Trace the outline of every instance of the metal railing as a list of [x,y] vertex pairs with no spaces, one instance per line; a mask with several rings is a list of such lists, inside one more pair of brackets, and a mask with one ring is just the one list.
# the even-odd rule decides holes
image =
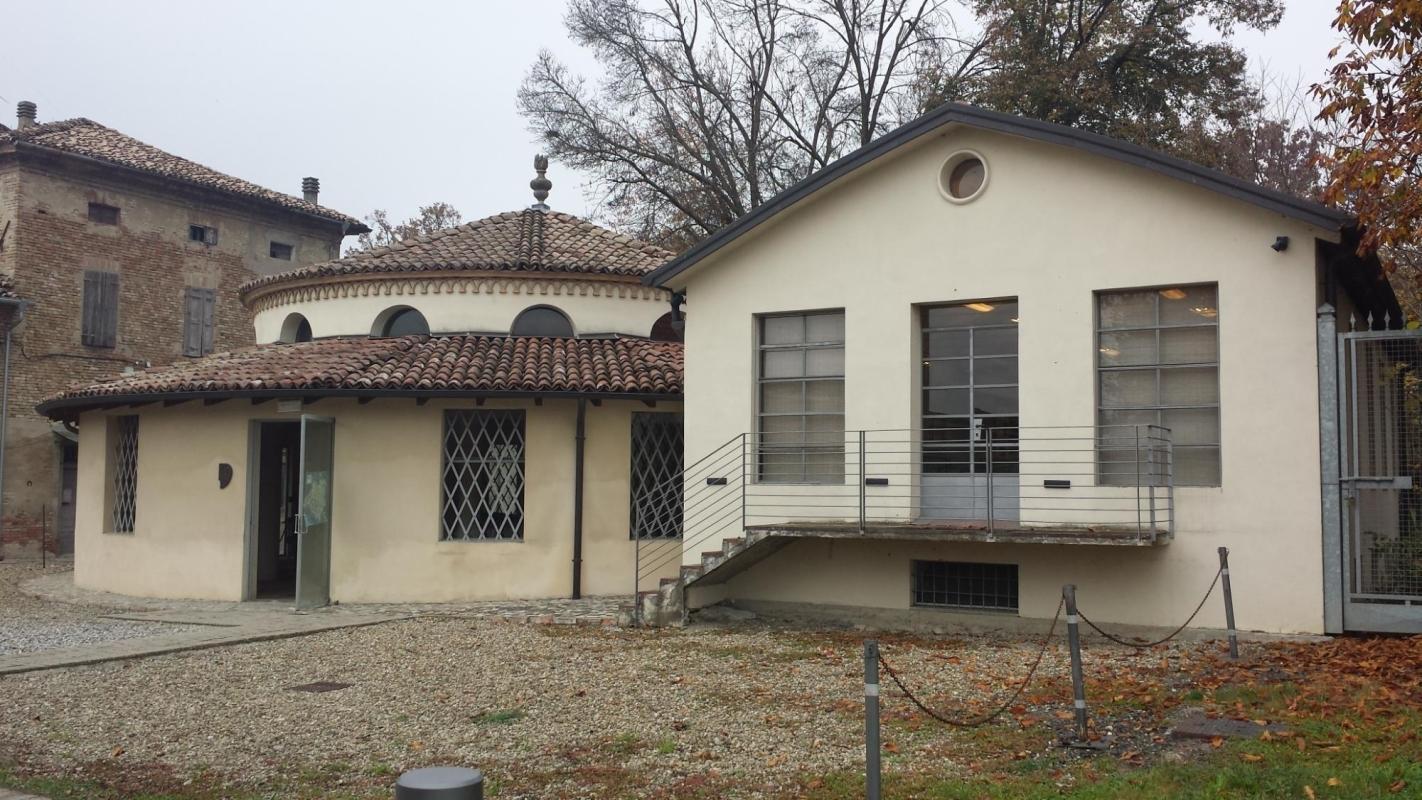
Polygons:
[[742,536],[747,529],[809,530],[910,535],[915,531],[952,530],[977,532],[988,540],[1085,536],[1139,543],[1174,534],[1173,443],[1168,429],[1154,425],[1055,427],[981,426],[818,432],[745,433],[735,437],[684,470],[664,491],[683,491],[680,537],[638,538],[637,559],[638,590],[646,590],[673,565],[681,563],[683,551],[720,549],[723,540]]

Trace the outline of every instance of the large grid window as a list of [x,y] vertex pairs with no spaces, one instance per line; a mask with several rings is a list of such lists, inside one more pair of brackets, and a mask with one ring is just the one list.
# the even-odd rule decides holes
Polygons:
[[442,513],[441,540],[522,540],[524,530],[525,468],[525,416],[522,410],[451,410],[445,412],[444,423]]
[[1149,457],[1136,451],[1131,426],[1158,425],[1170,429],[1173,446],[1172,476],[1176,485],[1213,486],[1221,485],[1219,383],[1218,378],[1218,292],[1215,284],[1097,293],[1098,421],[1102,427],[1099,457],[1101,482],[1110,485],[1130,485],[1154,466],[1140,463]]
[[762,316],[758,319],[759,447],[758,478],[764,483],[842,483],[844,479],[844,360],[845,328],[843,311]]
[[1019,606],[1018,565],[1011,564],[929,561],[914,560],[912,564],[911,597],[913,605],[1009,611],[1017,611]]
[[139,419],[137,415],[126,415],[115,418],[111,424],[112,454],[112,533],[131,533],[135,530]]
[[682,414],[646,412],[637,412],[632,415],[631,440],[631,537],[635,539],[676,538],[681,535],[683,506],[683,421]]

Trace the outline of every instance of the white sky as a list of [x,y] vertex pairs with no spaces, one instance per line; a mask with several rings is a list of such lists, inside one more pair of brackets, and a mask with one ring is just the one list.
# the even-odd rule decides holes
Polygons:
[[[85,116],[176,154],[265,186],[299,195],[301,178],[310,174],[322,179],[322,203],[361,218],[375,208],[386,208],[398,220],[435,199],[453,203],[469,220],[530,204],[531,159],[538,149],[516,109],[515,91],[539,49],[545,47],[585,74],[596,66],[566,38],[562,22],[564,0],[403,0],[245,0],[220,4],[172,0],[49,0],[43,3],[0,0],[5,36],[0,51],[0,118],[10,125],[17,100],[35,100],[41,121]],[[1321,77],[1334,42],[1332,0],[1289,0],[1284,23],[1273,32],[1238,36],[1259,68],[1306,86]],[[590,213],[579,178],[554,164],[550,170],[553,208],[583,215]]]

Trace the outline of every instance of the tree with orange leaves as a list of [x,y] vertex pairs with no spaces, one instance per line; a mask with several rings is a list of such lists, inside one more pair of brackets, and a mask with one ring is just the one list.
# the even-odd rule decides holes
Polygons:
[[1326,83],[1313,86],[1314,95],[1323,105],[1318,119],[1338,127],[1340,137],[1334,150],[1322,160],[1330,175],[1326,198],[1352,209],[1365,229],[1361,247],[1377,251],[1389,267],[1413,274],[1422,264],[1422,0],[1342,0],[1333,26],[1348,38],[1329,54],[1335,60]]

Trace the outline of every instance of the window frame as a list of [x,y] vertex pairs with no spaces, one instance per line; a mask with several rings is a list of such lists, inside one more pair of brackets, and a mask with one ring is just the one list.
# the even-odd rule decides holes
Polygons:
[[[140,430],[140,419],[138,414],[127,414],[109,418],[107,455],[109,459],[108,466],[106,522],[104,533],[132,535],[136,529],[136,523]],[[126,457],[132,460],[126,467],[121,461]],[[127,441],[129,453],[125,455],[122,451]]]
[[[294,261],[295,253],[295,246],[287,243],[276,240],[269,240],[269,258],[279,260],[290,261]],[[277,255],[278,248],[285,248],[285,255]]]
[[89,269],[84,271],[81,295],[80,340],[82,346],[109,349],[116,349],[121,288],[121,279],[116,271]]
[[[461,409],[445,409],[442,416],[439,528],[439,542],[524,542],[526,533],[528,475],[527,462],[528,449],[527,430],[527,414],[525,409]],[[465,469],[458,478],[471,480],[471,485],[461,485],[465,498],[472,496],[477,487],[480,467],[492,464],[502,473],[507,466],[513,466],[518,485],[516,494],[518,520],[510,535],[502,535],[498,530],[504,526],[503,522],[496,523],[492,528],[469,526],[457,532],[452,529],[448,518],[451,502],[450,493],[451,447],[452,441],[451,422],[460,416],[471,419],[482,417],[488,420],[512,418],[516,420],[516,440],[509,442],[494,442],[500,446],[517,445],[517,461],[498,458],[464,458]],[[479,497],[473,501],[473,512],[478,513],[480,506],[485,506],[485,498]],[[475,436],[477,442],[486,443],[490,437],[475,432],[466,435]],[[461,510],[471,504],[467,499],[460,503]],[[495,478],[495,469],[484,473]]]
[[[684,419],[681,412],[634,412],[630,420],[629,525],[629,537],[635,541],[646,540],[650,541],[681,538],[684,507]],[[663,492],[663,497],[655,496],[656,492],[646,492],[640,480],[646,469],[648,460],[670,463],[659,464],[661,474],[654,477],[675,488],[676,496],[673,502],[670,491]],[[676,445],[669,460],[665,455],[653,454],[650,459],[639,459],[645,452],[643,448],[650,442],[665,444],[668,436]],[[643,521],[647,517],[638,511],[646,511],[650,506],[655,521],[667,521],[675,526],[675,533],[658,526],[646,531]],[[638,429],[647,425],[677,428],[673,434]]]
[[[909,599],[911,607],[990,613],[1019,614],[1021,606],[1021,574],[1020,565],[1015,563],[956,561],[932,559],[910,559],[910,586]],[[945,574],[941,576],[944,583],[953,579],[952,570],[959,569],[965,572],[978,571],[978,575],[959,575],[956,579],[960,586],[956,591],[950,592],[946,587],[936,593],[964,598],[996,596],[1010,600],[1011,604],[929,602],[922,600],[921,596],[934,590],[923,587],[924,577],[919,570],[930,567],[942,567]],[[994,583],[994,590],[1002,588],[1000,584],[1004,579],[1009,581],[1006,591],[988,591],[987,585],[990,581]],[[980,585],[977,589],[960,587],[962,583],[978,581]],[[995,569],[1002,570],[1004,574],[995,576],[990,573]]]
[[188,227],[188,240],[190,243],[201,244],[209,246],[215,246],[218,242],[218,231],[216,227],[203,225],[195,223],[190,223]]
[[[849,478],[843,464],[846,445],[844,438],[846,414],[844,395],[847,379],[847,315],[843,307],[811,310],[761,313],[754,316],[754,373],[755,395],[754,401],[756,448],[755,483],[771,485],[843,485]],[[839,443],[812,445],[804,438],[797,444],[776,445],[772,450],[765,442],[765,420],[772,417],[838,417],[841,421]],[[844,363],[839,374],[774,378],[764,377],[765,354],[771,352],[800,351],[807,354],[811,351],[840,349]],[[764,410],[766,385],[801,383],[800,411],[794,412],[768,412]],[[770,319],[799,318],[806,329],[805,342],[789,344],[765,344],[765,326]],[[841,393],[839,412],[808,411],[808,383],[838,381]],[[788,479],[767,479],[765,457],[768,451],[777,453],[800,452],[799,476]],[[842,334],[840,340],[808,341],[808,317],[838,315],[841,319]],[[836,453],[840,455],[840,473],[837,479],[811,479],[808,456],[811,452]],[[803,429],[798,433],[805,434],[814,432]]]
[[101,225],[116,226],[120,224],[121,216],[121,208],[104,203],[92,201],[87,203],[87,219],[91,222]]
[[[524,337],[571,338],[576,338],[576,330],[569,315],[561,309],[547,304],[536,304],[521,310],[510,324],[510,335]],[[561,318],[562,322],[566,325],[567,333],[559,333],[555,334],[519,332],[520,323],[529,324],[538,324],[525,322],[531,314],[536,312],[551,312]]]
[[[204,287],[187,286],[184,293],[183,355],[187,357],[201,357],[213,352],[215,337],[216,289]],[[192,316],[196,305],[200,309],[197,319]]]
[[[1172,460],[1169,478],[1173,487],[1221,488],[1223,484],[1223,459],[1222,410],[1220,384],[1221,341],[1220,294],[1218,282],[1193,282],[1121,289],[1096,290],[1093,294],[1093,329],[1095,422],[1098,431],[1097,454],[1097,484],[1105,486],[1134,486],[1109,481],[1101,469],[1101,453],[1115,448],[1104,447],[1099,440],[1105,412],[1155,413],[1155,422],[1141,424],[1165,428],[1163,414],[1168,411],[1213,409],[1215,413],[1215,434],[1213,443],[1180,445],[1176,440],[1175,432],[1171,430],[1170,441]],[[1164,404],[1160,398],[1163,370],[1214,368],[1216,392],[1214,403]],[[1213,361],[1163,364],[1160,356],[1162,330],[1210,329],[1215,332],[1215,356]],[[1104,407],[1102,394],[1102,376],[1108,372],[1154,372],[1156,404]],[[1212,288],[1215,294],[1215,315],[1206,322],[1162,324],[1161,304],[1166,290]],[[1154,363],[1113,366],[1103,365],[1102,333],[1142,332],[1154,332],[1155,358]],[[1154,325],[1129,325],[1104,328],[1102,322],[1102,300],[1105,296],[1149,293],[1154,300]],[[1215,482],[1182,481],[1178,470],[1179,458],[1174,456],[1182,449],[1201,450],[1213,449],[1216,454],[1218,478]]]

